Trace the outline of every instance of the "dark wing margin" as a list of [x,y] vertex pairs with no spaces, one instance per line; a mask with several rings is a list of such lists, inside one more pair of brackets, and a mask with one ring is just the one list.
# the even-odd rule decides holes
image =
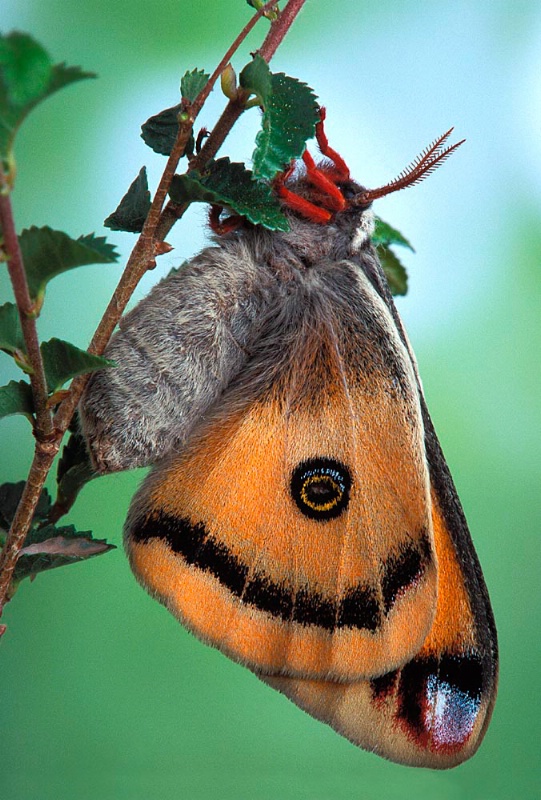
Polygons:
[[[425,434],[425,448],[431,481],[433,526],[439,573],[438,606],[433,626],[420,652],[400,668],[368,680],[340,684],[329,681],[298,680],[271,676],[259,676],[310,714],[330,725],[357,745],[399,763],[442,769],[452,767],[471,757],[480,745],[490,720],[496,696],[498,677],[498,649],[496,628],[487,589],[459,499],[424,400],[419,379],[418,388]],[[371,259],[363,262],[365,273],[387,305],[417,373],[415,359],[379,264]]]
[[419,653],[400,668],[368,680],[342,683],[259,675],[262,680],[283,693],[308,713],[330,725],[356,745],[402,764],[440,769],[453,767],[471,757],[480,745],[490,720],[497,690],[497,636],[487,591],[461,506],[425,405],[422,401],[426,438],[426,450],[431,476],[434,535],[439,577],[437,612],[433,626]]
[[[367,276],[389,308],[400,336],[408,350],[416,374],[425,435],[425,449],[432,489],[435,537],[453,545],[444,549],[448,565],[443,565],[440,553],[440,583],[447,578],[448,587],[442,590],[449,597],[438,597],[438,609],[433,629],[419,656],[400,670],[404,696],[403,709],[408,709],[408,695],[412,724],[420,716],[420,701],[427,702],[429,690],[447,715],[448,732],[441,728],[442,735],[455,736],[455,747],[440,749],[455,749],[455,756],[444,757],[442,762],[426,766],[451,766],[471,756],[480,744],[490,720],[497,692],[498,676],[498,647],[496,627],[487,589],[463,510],[425,401],[414,355],[378,259],[363,261]],[[467,597],[468,609],[459,607],[459,594]],[[454,572],[457,583],[453,585],[448,572]],[[405,686],[403,672],[408,679],[409,689]],[[436,542],[436,549],[441,550],[443,542]],[[428,661],[421,664],[425,650]],[[385,684],[386,675],[379,679]],[[440,643],[447,639],[446,647]]]

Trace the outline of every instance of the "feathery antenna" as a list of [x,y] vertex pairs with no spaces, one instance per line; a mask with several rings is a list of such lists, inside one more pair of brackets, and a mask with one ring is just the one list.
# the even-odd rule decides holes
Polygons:
[[394,180],[383,186],[375,189],[367,189],[357,195],[353,200],[353,205],[366,205],[376,199],[420,182],[448,158],[450,154],[466,140],[464,139],[450,146],[444,147],[454,128],[450,129],[437,139],[416,157],[407,168],[402,171]]

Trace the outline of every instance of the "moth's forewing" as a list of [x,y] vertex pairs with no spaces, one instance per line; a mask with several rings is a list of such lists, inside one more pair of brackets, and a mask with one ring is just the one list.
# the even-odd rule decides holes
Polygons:
[[260,336],[248,361],[187,450],[156,468],[135,498],[126,527],[126,545],[137,579],[197,635],[258,672],[344,681],[379,675],[402,665],[420,650],[435,616],[437,581],[429,494],[430,490],[416,377],[407,351],[385,304],[361,270],[350,262],[327,262],[288,278],[260,325]]

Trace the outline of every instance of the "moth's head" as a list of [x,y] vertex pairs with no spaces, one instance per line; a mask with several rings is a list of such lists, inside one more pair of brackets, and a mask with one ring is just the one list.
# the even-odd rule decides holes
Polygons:
[[[368,189],[351,178],[349,167],[338,153],[330,147],[324,129],[325,111],[322,107],[316,129],[316,139],[324,159],[317,164],[307,149],[299,160],[292,163],[274,178],[273,189],[289,218],[291,231],[282,235],[288,244],[308,258],[327,255],[333,252],[343,256],[360,250],[363,244],[369,240],[374,230],[374,215],[371,207],[374,200],[419,182],[447,158],[464,140],[450,146],[446,145],[452,128],[436,140],[393,180],[375,189]],[[222,235],[247,226],[246,220],[239,216],[221,217],[222,207],[216,206],[211,210],[210,223],[213,232]]]
[[373,231],[374,219],[371,207],[374,200],[417,183],[429,174],[453,152],[464,140],[450,146],[445,146],[452,128],[430,145],[404,170],[393,180],[375,189],[368,189],[353,180],[347,165],[340,155],[330,147],[324,131],[325,109],[320,109],[320,120],[316,126],[316,138],[324,160],[317,165],[309,152],[305,151],[299,164],[293,164],[275,179],[274,188],[284,207],[300,218],[319,225],[336,227],[349,237],[353,250],[358,249]]
[[375,221],[371,200],[364,202],[357,202],[367,189],[342,172],[338,172],[333,162],[326,159],[316,164],[306,151],[301,162],[275,180],[275,190],[289,219],[291,233],[285,237],[295,243],[303,232],[315,241],[340,240],[348,252],[357,251],[363,243],[370,238],[374,230]]

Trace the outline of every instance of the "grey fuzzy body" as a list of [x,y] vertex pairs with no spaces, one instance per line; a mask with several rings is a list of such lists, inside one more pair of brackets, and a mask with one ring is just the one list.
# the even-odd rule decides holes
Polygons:
[[96,466],[101,473],[146,465],[157,460],[171,449],[181,447],[199,418],[215,401],[246,360],[255,321],[268,300],[270,289],[262,275],[255,286],[247,258],[234,257],[222,247],[207,249],[182,270],[163,279],[138,306],[121,320],[120,329],[112,339],[105,353],[118,364],[117,368],[94,374],[85,393],[81,408],[82,425]]
[[[95,468],[102,473],[149,465],[183,449],[208,416],[226,412],[263,392],[287,366],[295,370],[296,343],[311,338],[306,326],[317,329],[319,322],[349,331],[360,341],[374,339],[391,343],[397,332],[388,311],[391,295],[369,239],[373,221],[372,212],[342,212],[330,225],[319,226],[291,215],[289,233],[271,232],[250,226],[218,239],[216,245],[205,249],[182,269],[164,278],[137,307],[123,318],[105,353],[118,367],[93,374],[80,406],[82,426]],[[391,344],[383,344],[383,360],[396,365],[397,379],[400,383],[404,352],[394,353]]]

